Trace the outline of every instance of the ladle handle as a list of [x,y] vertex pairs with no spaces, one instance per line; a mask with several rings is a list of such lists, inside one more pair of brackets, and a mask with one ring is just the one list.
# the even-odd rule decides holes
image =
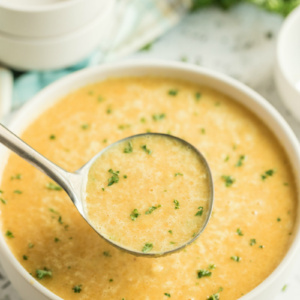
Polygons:
[[40,170],[60,185],[65,189],[69,190],[68,172],[59,167],[55,164],[50,161],[32,148],[8,129],[4,125],[0,124],[0,142],[21,157]]

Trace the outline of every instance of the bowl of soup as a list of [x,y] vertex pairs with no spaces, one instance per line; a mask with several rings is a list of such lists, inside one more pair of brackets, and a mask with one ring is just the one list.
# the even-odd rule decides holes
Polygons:
[[[75,171],[102,149],[116,141],[137,134],[148,132],[170,134],[185,140],[201,151],[210,167],[214,183],[214,205],[209,223],[198,239],[180,251],[166,256],[153,258],[137,257],[114,247],[98,236],[82,218],[64,191],[51,180],[17,156],[2,148],[0,157],[1,163],[1,211],[0,260],[14,286],[25,300],[40,299],[178,299],[227,299],[260,300],[273,299],[284,284],[299,246],[299,200],[298,196],[300,161],[298,141],[287,123],[267,101],[248,87],[222,74],[187,64],[161,61],[132,61],[88,69],[69,75],[46,88],[20,110],[9,125],[10,129],[23,138],[27,143],[67,171]],[[163,198],[170,199],[170,206],[179,211],[181,200],[175,202],[172,189],[169,184],[158,192],[154,187],[138,193],[141,199],[153,199],[149,209],[135,211],[131,205],[123,205],[121,211],[115,211],[112,204],[106,212],[124,216],[138,229],[140,220],[153,216],[158,223],[161,210],[159,193],[165,193]],[[126,189],[134,190],[138,182],[126,175],[135,173],[137,166],[133,163],[124,177],[112,185],[99,188],[109,205],[110,195],[122,180],[122,189],[118,191],[118,199],[126,199]],[[177,227],[160,226],[168,243],[177,243]],[[184,181],[186,171],[172,169],[168,178],[186,185],[193,183]],[[116,171],[117,165],[107,176],[124,176]],[[141,150],[147,156],[150,150],[145,143]],[[130,155],[129,146],[124,155]],[[128,240],[134,240],[128,231]],[[116,222],[115,229],[122,225]]]

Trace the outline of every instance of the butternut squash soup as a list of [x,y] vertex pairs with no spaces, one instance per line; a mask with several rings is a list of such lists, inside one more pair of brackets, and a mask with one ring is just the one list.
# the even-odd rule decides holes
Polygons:
[[[182,138],[201,150],[211,167],[215,186],[215,200],[212,216],[205,230],[195,242],[183,250],[168,256],[156,258],[136,257],[113,247],[104,240],[85,222],[64,191],[44,175],[15,154],[11,154],[5,169],[1,189],[1,229],[13,254],[30,274],[48,289],[64,299],[146,300],[169,299],[188,300],[215,299],[230,300],[237,299],[251,290],[264,280],[278,265],[288,250],[295,222],[297,192],[291,168],[283,149],[266,125],[245,108],[223,94],[206,87],[174,79],[142,77],[138,78],[111,79],[81,88],[57,102],[26,129],[21,137],[31,146],[68,171],[75,171],[106,146],[121,139],[138,133],[153,132],[168,133]],[[157,197],[143,207],[128,206],[125,211],[127,216],[136,208],[144,216],[139,216],[132,224],[147,217],[144,212],[152,206],[163,205]],[[176,231],[168,226],[160,229],[169,236],[167,242],[174,241]],[[178,200],[181,209],[181,199],[166,186],[167,194]],[[106,188],[103,195],[110,194],[117,188],[117,184]],[[135,163],[127,170],[122,170],[128,176],[127,180],[136,167]],[[151,213],[153,217],[163,212],[160,207]],[[175,179],[179,181],[186,178],[179,175]],[[111,165],[113,171],[122,169]],[[171,171],[184,174],[181,169]],[[119,195],[126,198],[120,190]],[[144,193],[139,197],[147,197]]]
[[85,209],[87,217],[93,226],[99,233],[120,246],[133,251],[145,253],[155,253],[159,254],[173,250],[184,245],[195,237],[205,224],[208,216],[212,195],[210,177],[207,166],[198,152],[189,145],[178,139],[167,135],[145,134],[147,135],[139,135],[113,145],[97,158],[89,170],[86,190]]

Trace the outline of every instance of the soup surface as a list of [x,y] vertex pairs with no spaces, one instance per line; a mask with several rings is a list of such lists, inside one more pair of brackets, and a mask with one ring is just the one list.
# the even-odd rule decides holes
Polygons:
[[[232,300],[241,297],[259,284],[273,271],[283,258],[291,242],[295,219],[297,193],[292,172],[285,153],[268,128],[245,108],[222,94],[208,88],[178,80],[146,77],[142,78],[111,79],[82,88],[70,94],[50,108],[28,127],[22,136],[30,145],[68,171],[75,171],[107,145],[128,136],[151,131],[171,134],[186,140],[201,150],[211,167],[215,186],[215,200],[212,216],[206,229],[194,243],[182,251],[161,258],[150,258],[136,257],[115,248],[102,239],[81,217],[66,194],[48,178],[17,156],[12,154],[5,169],[1,189],[1,227],[11,251],[28,272],[43,285],[64,299],[93,299],[139,300],[174,299],[183,300],[213,299]],[[163,118],[155,117],[164,114]]]
[[149,134],[135,137],[112,146],[107,150],[94,162],[89,171],[86,192],[85,210],[89,220],[97,231],[107,238],[120,246],[134,251],[146,253],[161,253],[173,250],[192,240],[202,228],[209,214],[209,203],[211,196],[209,176],[207,168],[203,160],[193,148],[179,140],[172,137]]

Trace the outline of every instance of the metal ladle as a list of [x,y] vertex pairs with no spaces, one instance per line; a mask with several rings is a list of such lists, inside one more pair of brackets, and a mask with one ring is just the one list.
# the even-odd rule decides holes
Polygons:
[[[198,238],[207,225],[212,211],[213,203],[213,182],[210,168],[204,156],[193,146],[187,142],[179,138],[165,134],[155,133],[150,133],[140,134],[125,138],[112,144],[105,148],[93,157],[92,159],[79,169],[73,173],[66,171],[47,159],[42,155],[27,144],[4,126],[0,123],[0,142],[21,157],[48,176],[58,184],[65,190],[81,215],[90,226],[103,238],[108,242],[118,248],[135,255],[153,257],[169,254],[179,250],[190,244]],[[159,135],[165,137],[172,138],[191,148],[198,156],[203,163],[207,170],[209,187],[211,192],[209,201],[208,210],[203,226],[199,228],[198,232],[189,240],[185,243],[176,248],[161,253],[157,253],[137,251],[125,248],[102,235],[101,232],[97,231],[89,221],[83,208],[84,195],[89,169],[98,158],[111,147],[119,143],[138,137],[151,135]]]

